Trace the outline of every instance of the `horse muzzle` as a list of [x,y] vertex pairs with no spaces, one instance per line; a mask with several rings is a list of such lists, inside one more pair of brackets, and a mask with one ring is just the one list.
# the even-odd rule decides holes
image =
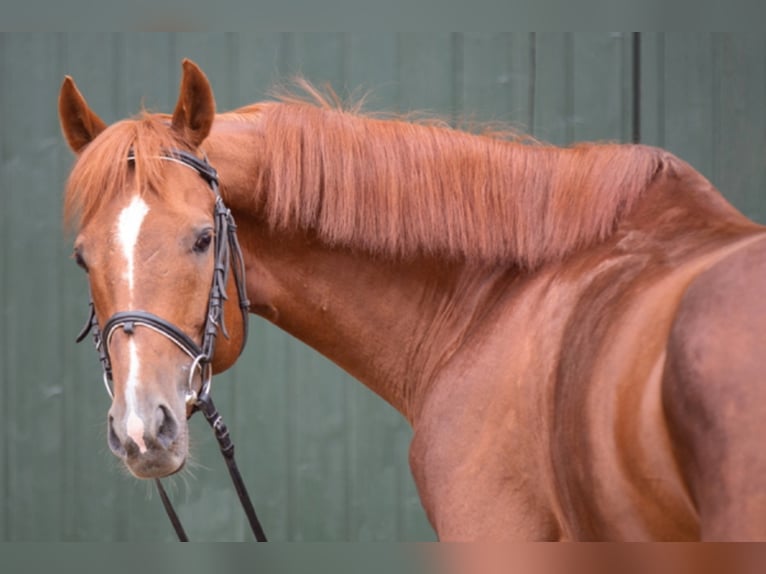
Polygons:
[[139,478],[161,478],[178,472],[184,465],[188,450],[188,433],[185,420],[180,420],[169,406],[161,404],[150,408],[126,410],[115,405],[111,408],[108,417],[108,444],[113,453],[122,460],[133,475]]

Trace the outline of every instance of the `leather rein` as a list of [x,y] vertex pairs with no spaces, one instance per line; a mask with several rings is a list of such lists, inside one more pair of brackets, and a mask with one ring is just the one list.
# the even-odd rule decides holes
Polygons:
[[[175,325],[152,313],[140,310],[120,311],[111,316],[100,330],[92,298],[89,303],[89,318],[77,338],[78,343],[91,333],[102,366],[104,385],[112,398],[112,372],[109,350],[110,339],[119,328],[129,335],[138,327],[148,328],[167,338],[189,356],[192,362],[186,394],[187,420],[197,411],[201,411],[213,430],[231,477],[234,486],[255,538],[258,542],[265,542],[266,538],[234,459],[234,446],[227,428],[211,398],[212,361],[218,330],[227,340],[229,336],[224,319],[223,304],[227,299],[226,288],[231,270],[234,274],[243,324],[243,338],[240,353],[247,341],[249,303],[245,286],[244,260],[236,234],[236,226],[230,210],[226,207],[220,194],[217,172],[208,162],[182,150],[173,149],[166,152],[162,159],[179,163],[195,170],[206,182],[215,196],[214,270],[202,340],[199,345],[190,336]],[[162,503],[180,541],[187,542],[188,538],[160,480],[155,479]],[[199,392],[193,388],[193,380],[198,370],[202,380]],[[135,158],[131,151],[127,159],[134,162]]]

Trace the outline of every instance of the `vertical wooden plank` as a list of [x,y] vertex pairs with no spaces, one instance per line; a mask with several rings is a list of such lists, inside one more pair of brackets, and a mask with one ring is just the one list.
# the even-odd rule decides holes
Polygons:
[[713,165],[713,147],[712,121],[714,112],[713,93],[714,80],[712,66],[713,55],[712,38],[711,34],[687,33],[666,33],[665,38],[664,67],[665,89],[665,107],[663,116],[666,148],[680,156],[708,177],[712,177]]
[[301,70],[296,51],[297,33],[283,32],[279,34],[278,63],[279,74],[284,78],[289,79],[301,74]]
[[180,59],[175,52],[172,35],[165,33],[126,33],[118,35],[119,44],[118,57],[115,68],[118,73],[114,80],[118,88],[123,94],[118,112],[120,118],[129,117],[135,114],[142,108],[151,111],[166,111],[175,103],[178,91],[178,80],[180,76]]
[[[16,261],[17,247],[12,241],[5,241],[3,265],[3,332],[4,368],[0,370],[3,392],[2,414],[4,453],[4,520],[7,541],[19,540],[17,516],[24,502],[20,497],[16,467],[18,450],[16,438],[18,433],[16,410],[19,374],[17,352],[18,340],[15,331],[18,320],[18,304],[8,304],[16,298],[21,287],[15,272],[18,268]],[[4,222],[3,230],[6,238],[12,238],[18,229],[17,206],[21,200],[14,194],[7,191],[18,183],[15,176],[21,159],[16,140],[18,132],[14,124],[14,114],[3,113],[3,128],[0,132],[3,152],[3,211],[8,214]],[[4,110],[11,110],[17,102],[9,87],[13,83],[18,84],[15,62],[17,53],[23,50],[23,44],[29,40],[22,35],[6,34],[3,49],[3,60],[6,64],[3,75]]]
[[631,141],[630,123],[632,106],[630,97],[631,79],[629,54],[631,49],[630,33],[618,32],[614,33],[578,33],[573,35],[572,50],[572,103],[571,136],[573,141],[597,141],[606,140],[627,142]]
[[713,46],[712,70],[714,81],[712,97],[714,106],[713,129],[709,136],[713,145],[713,161],[711,179],[727,198],[746,215],[766,224],[766,118],[766,38],[761,34],[714,33],[712,38]]
[[[11,497],[9,476],[11,467],[9,448],[10,436],[10,428],[8,416],[8,408],[11,382],[8,378],[4,367],[0,373],[0,437],[0,541],[9,541],[11,531]],[[11,241],[8,232],[12,215],[9,198],[7,197],[9,180],[6,174],[11,158],[11,148],[10,135],[7,129],[1,129],[0,134],[0,207],[0,262],[0,301],[10,301],[9,271],[9,262],[11,255]],[[0,306],[0,359],[3,365],[8,365],[10,361],[8,346],[9,306],[5,303]],[[6,78],[10,76],[10,62],[7,56],[11,39],[9,34],[0,34],[0,77]],[[5,87],[0,84],[0,118],[8,117],[9,113]]]
[[392,34],[388,33],[356,34],[350,36],[345,58],[347,65],[348,85],[352,93],[361,97],[367,94],[364,109],[376,112],[392,111],[396,109],[399,90],[398,84],[399,78],[397,38]]
[[347,73],[346,59],[347,53],[345,49],[348,39],[346,34],[340,33],[302,33],[295,35],[295,46],[296,56],[300,64],[300,72],[309,80],[319,86],[327,84],[340,94],[345,90]]
[[665,125],[664,121],[665,109],[665,32],[642,32],[641,51],[641,125],[642,143],[661,147],[665,147]]
[[[291,372],[292,356],[289,348],[294,344],[287,334],[260,318],[250,317],[250,344],[237,363],[237,405],[238,419],[244,422],[238,427],[237,438],[239,463],[259,515],[271,541],[290,541],[289,525],[291,500],[288,485],[293,468],[291,453],[294,443],[290,441],[293,418],[286,390]],[[244,533],[241,538],[250,539],[249,533]]]
[[278,81],[282,79],[280,55],[281,35],[277,33],[237,34],[232,35],[231,42],[235,47],[236,63],[230,61],[229,65],[233,66],[238,88],[235,105],[237,107],[267,99],[270,91]]
[[532,36],[527,33],[499,33],[497,34],[468,34],[464,36],[463,51],[462,109],[460,114],[470,126],[472,121],[503,124],[514,125],[520,132],[528,133],[532,128],[530,97],[532,86],[532,78],[530,66]]
[[536,33],[534,47],[535,53],[534,86],[534,135],[544,141],[560,145],[570,143],[574,140],[574,112],[573,108],[574,70],[573,33]]
[[412,111],[435,114],[440,118],[450,118],[456,109],[456,96],[454,82],[454,37],[448,34],[422,33],[400,33],[398,37],[399,53],[398,57],[399,77],[398,111],[405,113]]

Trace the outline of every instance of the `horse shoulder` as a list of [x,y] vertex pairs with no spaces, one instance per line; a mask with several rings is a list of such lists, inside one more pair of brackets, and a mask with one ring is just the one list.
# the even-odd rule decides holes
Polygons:
[[766,451],[763,447],[763,438],[766,434],[766,354],[764,350],[766,330],[766,235],[756,239],[724,258],[695,278],[683,297],[670,335],[662,398],[680,467],[698,511],[702,538],[764,539],[766,534]]
[[[414,427],[414,436],[410,451],[410,465],[425,509],[441,540],[511,539],[528,540],[555,540],[561,537],[552,504],[550,476],[546,451],[541,445],[546,439],[545,377],[558,352],[555,336],[548,336],[564,318],[559,308],[566,305],[566,298],[551,297],[547,291],[548,278],[533,280],[510,280],[497,288],[498,294],[490,308],[476,314],[483,318],[438,373]],[[530,326],[546,322],[546,333]]]

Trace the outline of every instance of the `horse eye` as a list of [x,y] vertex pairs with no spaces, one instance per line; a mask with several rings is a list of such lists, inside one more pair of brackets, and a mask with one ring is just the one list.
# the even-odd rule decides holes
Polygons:
[[75,250],[73,257],[75,260],[76,264],[84,270],[84,271],[88,272],[88,268],[86,263],[82,255],[79,251]]
[[194,245],[194,252],[200,254],[205,253],[208,249],[212,241],[213,235],[211,231],[206,231],[198,237]]

